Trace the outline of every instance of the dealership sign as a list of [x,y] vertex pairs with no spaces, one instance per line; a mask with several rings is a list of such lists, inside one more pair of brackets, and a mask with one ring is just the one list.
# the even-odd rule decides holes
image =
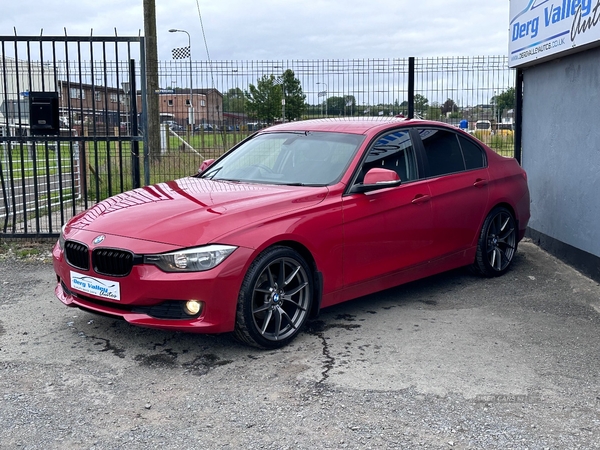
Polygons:
[[571,53],[592,46],[600,45],[600,0],[510,0],[509,67],[516,67],[536,63],[567,52]]

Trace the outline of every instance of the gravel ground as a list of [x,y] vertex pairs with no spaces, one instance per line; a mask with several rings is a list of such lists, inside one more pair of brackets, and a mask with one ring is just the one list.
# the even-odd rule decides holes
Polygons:
[[553,258],[529,242],[523,242],[511,271],[499,279],[482,279],[459,270],[328,308],[289,347],[275,351],[262,351],[243,346],[228,336],[202,336],[142,329],[111,319],[64,307],[53,295],[55,281],[47,249],[36,250],[33,256],[3,246],[0,265],[0,448],[6,449],[353,449],[600,449],[600,286]]

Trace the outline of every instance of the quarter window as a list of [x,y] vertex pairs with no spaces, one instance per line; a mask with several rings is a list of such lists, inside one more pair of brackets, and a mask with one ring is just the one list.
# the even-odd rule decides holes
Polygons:
[[459,135],[458,137],[463,154],[466,167],[467,170],[476,169],[485,167],[486,162],[485,160],[484,153],[479,146],[470,140],[464,137]]

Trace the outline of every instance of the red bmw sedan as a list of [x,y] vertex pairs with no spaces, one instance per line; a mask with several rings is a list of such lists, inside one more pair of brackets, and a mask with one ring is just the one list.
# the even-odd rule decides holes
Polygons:
[[131,324],[168,330],[208,333],[232,332],[240,341],[262,348],[276,348],[289,343],[321,308],[462,266],[469,266],[484,276],[498,276],[508,271],[529,219],[529,194],[526,174],[514,159],[503,157],[461,130],[436,122],[393,118],[300,121],[282,124],[257,132],[215,161],[206,161],[198,175],[129,191],[107,199],[69,220],[52,252],[57,280],[56,295],[65,305],[126,320]]

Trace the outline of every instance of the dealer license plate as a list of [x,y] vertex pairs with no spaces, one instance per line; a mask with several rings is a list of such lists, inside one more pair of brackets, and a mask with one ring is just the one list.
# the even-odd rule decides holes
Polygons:
[[85,275],[70,271],[71,288],[78,291],[83,292],[116,301],[120,300],[120,286],[119,282],[111,281]]

